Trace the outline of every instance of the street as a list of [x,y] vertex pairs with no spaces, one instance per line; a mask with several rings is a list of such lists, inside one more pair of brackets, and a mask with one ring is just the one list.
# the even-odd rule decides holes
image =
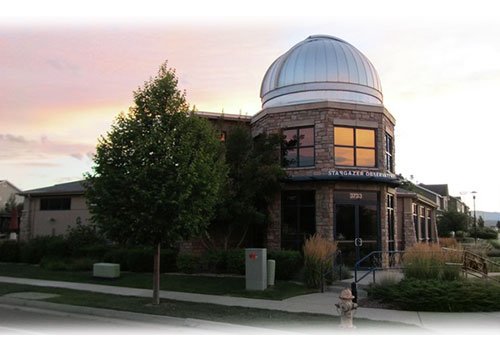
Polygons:
[[160,321],[154,317],[150,320],[144,317],[134,320],[120,319],[111,317],[93,316],[68,312],[55,311],[29,307],[0,304],[0,335],[187,335],[196,334],[201,335],[220,334],[263,334],[261,329],[241,326],[227,328],[227,325],[196,320],[169,318],[163,317]]

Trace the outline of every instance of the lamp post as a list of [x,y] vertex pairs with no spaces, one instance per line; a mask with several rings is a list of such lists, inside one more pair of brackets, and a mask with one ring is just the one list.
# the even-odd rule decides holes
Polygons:
[[473,197],[474,221],[473,223],[474,231],[475,244],[477,245],[477,236],[476,219],[476,208],[475,204],[476,194],[477,193],[476,191],[472,191]]

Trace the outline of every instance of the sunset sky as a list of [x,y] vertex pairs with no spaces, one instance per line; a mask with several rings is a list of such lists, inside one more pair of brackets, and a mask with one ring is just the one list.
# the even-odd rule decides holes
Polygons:
[[[496,103],[500,100],[500,25],[495,8],[482,1],[473,2],[474,7],[457,2],[419,2],[415,5],[362,1],[339,5],[334,1],[290,2],[286,9],[278,3],[256,1],[237,8],[230,1],[211,2],[211,7],[187,0],[174,8],[147,6],[137,7],[131,2],[120,2],[121,9],[97,7],[98,3],[70,9],[60,1],[32,2],[28,11],[21,0],[0,15],[0,176],[24,190],[80,179],[83,172],[91,170],[93,153],[99,136],[106,133],[118,113],[126,110],[132,104],[132,93],[156,72],[165,59],[177,72],[181,88],[186,90],[188,101],[200,111],[255,114],[260,110],[259,88],[266,70],[277,57],[311,34],[326,34],[342,38],[356,47],[368,57],[379,73],[384,95],[384,104],[396,119],[396,172],[420,182],[429,184],[448,183],[452,195],[468,192],[462,198],[472,207],[472,191],[477,191],[476,209],[500,212],[499,110]],[[54,13],[51,4],[60,5]]]

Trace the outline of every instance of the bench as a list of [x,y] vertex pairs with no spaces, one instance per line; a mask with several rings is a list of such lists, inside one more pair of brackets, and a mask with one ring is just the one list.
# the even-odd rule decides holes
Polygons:
[[120,277],[120,266],[119,264],[109,263],[97,263],[93,264],[93,277],[110,278],[116,278]]

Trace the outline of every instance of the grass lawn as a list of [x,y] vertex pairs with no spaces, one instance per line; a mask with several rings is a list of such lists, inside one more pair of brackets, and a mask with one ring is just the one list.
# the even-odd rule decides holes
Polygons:
[[[308,289],[304,286],[296,283],[283,281],[277,281],[274,287],[260,292],[245,290],[245,278],[239,277],[221,277],[186,275],[165,274],[161,274],[161,290],[185,292],[205,294],[235,296],[277,300],[281,300],[295,296],[309,293],[317,291]],[[152,289],[152,273],[142,273],[122,272],[120,278],[113,280],[94,278],[91,271],[57,271],[47,270],[35,265],[0,263],[0,276],[27,278],[98,284],[148,289]]]
[[[257,309],[241,307],[187,302],[162,299],[161,304],[157,306],[152,306],[150,298],[130,297],[112,295],[56,288],[40,287],[2,283],[0,283],[0,296],[11,293],[22,292],[41,292],[58,294],[59,296],[44,300],[49,302],[99,308],[184,318],[191,318],[274,329],[281,330],[304,330],[312,332],[331,331],[338,330],[340,322],[339,317],[325,315],[301,313],[292,313],[280,311]],[[395,322],[374,321],[362,319],[354,319],[358,331],[369,330],[384,330],[388,329],[406,332],[422,332],[422,328]]]

